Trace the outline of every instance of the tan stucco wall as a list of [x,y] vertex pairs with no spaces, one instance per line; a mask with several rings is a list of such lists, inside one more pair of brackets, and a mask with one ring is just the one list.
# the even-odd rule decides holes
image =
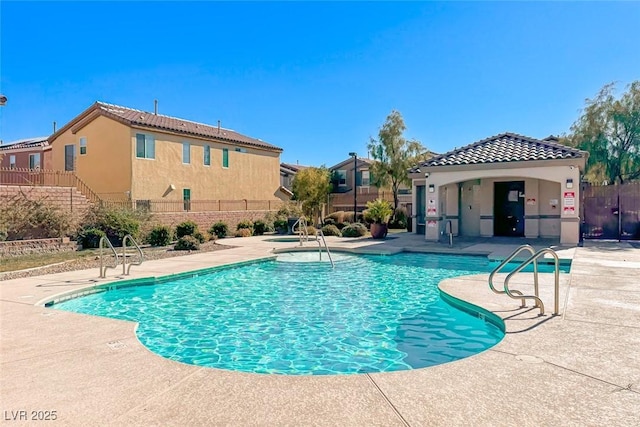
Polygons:
[[[561,243],[574,244],[579,241],[579,193],[580,171],[578,166],[585,162],[573,160],[561,160],[553,162],[516,163],[504,165],[481,165],[476,169],[469,167],[449,167],[433,168],[426,172],[430,175],[426,180],[427,187],[432,183],[437,190],[433,193],[427,193],[427,209],[431,206],[437,207],[437,212],[427,215],[427,221],[431,221],[431,227],[427,226],[425,237],[429,240],[438,240],[444,228],[447,217],[458,213],[452,202],[456,197],[452,197],[451,183],[466,182],[481,179],[480,192],[480,217],[479,232],[480,236],[493,236],[493,202],[494,182],[503,181],[525,181],[525,199],[535,199],[535,204],[525,204],[525,237],[560,237]],[[564,210],[564,192],[573,192],[575,208],[573,212]],[[465,212],[464,217],[473,222],[469,226],[473,233],[476,227],[477,215],[468,216]],[[425,173],[411,175],[415,184],[424,181]],[[566,189],[567,179],[573,179],[573,188]],[[557,199],[558,203],[554,209],[549,203],[550,199]],[[454,226],[454,235],[458,228]]]
[[[126,198],[126,191],[130,190],[131,174],[130,137],[130,131],[128,127],[104,116],[100,116],[80,129],[74,135],[73,127],[57,137],[52,144],[52,161],[54,170],[64,170],[65,145],[74,144],[76,156],[75,161],[75,173],[83,181],[96,193],[103,198],[120,199]],[[81,137],[85,137],[87,141],[87,151],[86,155],[81,155],[79,143]]]
[[[238,199],[261,200],[278,200],[277,191],[280,185],[280,153],[243,147],[247,153],[236,152],[234,144],[223,144],[190,137],[131,129],[128,137],[130,142],[130,157],[133,163],[132,199],[171,200],[183,200],[183,188],[191,189],[191,200],[234,200]],[[152,134],[155,138],[155,159],[141,159],[136,157],[136,133]],[[183,164],[183,142],[191,143],[191,163]],[[211,166],[205,166],[203,161],[205,144],[211,145]],[[229,168],[222,168],[223,147],[229,150]],[[170,185],[174,186],[176,190],[170,190]]]

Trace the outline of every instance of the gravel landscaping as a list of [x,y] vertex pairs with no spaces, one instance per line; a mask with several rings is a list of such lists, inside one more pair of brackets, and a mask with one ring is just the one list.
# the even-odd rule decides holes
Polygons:
[[[71,271],[95,268],[97,270],[100,264],[98,257],[87,257],[39,267],[32,268],[24,270],[4,272],[0,273],[0,281],[15,279],[19,278]],[[154,260],[174,257],[188,255],[194,252],[209,252],[228,249],[233,246],[226,246],[216,244],[213,240],[200,245],[200,250],[196,251],[177,251],[173,250],[173,246],[161,247],[142,247],[145,260]]]

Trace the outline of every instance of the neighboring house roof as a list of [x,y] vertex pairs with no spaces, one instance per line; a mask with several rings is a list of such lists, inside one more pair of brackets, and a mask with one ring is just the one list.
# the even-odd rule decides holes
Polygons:
[[562,145],[556,142],[557,138],[551,137],[541,140],[512,133],[504,133],[499,135],[493,136],[432,158],[411,169],[411,173],[420,172],[420,167],[429,167],[497,163],[532,161],[560,159],[572,159],[585,157],[587,153],[578,149]]
[[[329,168],[329,170],[334,170],[339,169],[344,166],[348,166],[352,165],[354,161],[354,157],[349,157],[349,158]],[[372,165],[375,161],[373,159],[357,157],[358,163],[358,167],[363,166],[362,164],[368,165]]]
[[63,127],[50,138],[51,142],[61,134],[86,118],[89,122],[100,115],[105,116],[132,127],[154,129],[190,135],[209,139],[226,141],[236,144],[282,152],[282,149],[261,140],[243,135],[232,130],[218,127],[174,117],[128,108],[98,101]]
[[294,174],[298,172],[302,169],[306,169],[310,166],[295,164],[281,163],[280,166],[281,169]]
[[47,136],[40,137],[28,138],[15,141],[6,144],[0,145],[0,150],[12,150],[32,148],[45,147],[49,147],[49,141]]
[[301,170],[308,168],[310,167],[308,166],[300,165],[296,165],[284,163],[280,163],[280,174],[284,176],[287,175],[294,175]]
[[284,186],[280,186],[278,190],[282,192],[282,193],[286,195],[290,198],[293,196],[293,192],[291,190]]

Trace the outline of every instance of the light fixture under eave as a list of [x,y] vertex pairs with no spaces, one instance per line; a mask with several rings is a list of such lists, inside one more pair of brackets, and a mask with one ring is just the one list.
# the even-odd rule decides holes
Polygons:
[[573,179],[571,178],[567,178],[566,181],[566,188],[570,189],[573,188]]

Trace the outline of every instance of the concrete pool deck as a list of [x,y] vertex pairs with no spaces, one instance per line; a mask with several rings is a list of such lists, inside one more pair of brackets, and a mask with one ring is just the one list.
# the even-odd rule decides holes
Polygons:
[[[449,279],[439,285],[444,292],[488,309],[504,319],[508,333],[498,345],[475,356],[434,367],[389,373],[335,376],[289,376],[249,374],[180,364],[153,354],[136,340],[135,323],[66,312],[35,305],[55,295],[93,285],[123,280],[116,270],[109,270],[107,279],[99,279],[97,268],[0,282],[0,415],[4,424],[40,424],[37,411],[56,411],[56,425],[329,425],[494,426],[584,425],[640,426],[640,251],[627,243],[588,242],[583,248],[558,248],[561,258],[573,258],[571,273],[561,275],[560,316],[552,316],[552,274],[542,274],[541,289],[547,315],[539,318],[536,309],[519,307],[519,301],[489,291],[486,274]],[[265,242],[266,237],[221,240],[237,248],[153,261],[132,268],[130,278],[150,277],[272,256],[272,249],[293,248],[297,243]],[[521,241],[490,239],[454,243],[454,247],[426,242],[419,236],[401,232],[382,242],[329,238],[329,247],[388,254],[402,250],[486,254],[499,259],[509,254]],[[531,289],[531,275],[523,274],[512,285],[526,293]],[[538,241],[533,244],[546,246],[550,242]],[[311,249],[315,242],[304,244]]]

